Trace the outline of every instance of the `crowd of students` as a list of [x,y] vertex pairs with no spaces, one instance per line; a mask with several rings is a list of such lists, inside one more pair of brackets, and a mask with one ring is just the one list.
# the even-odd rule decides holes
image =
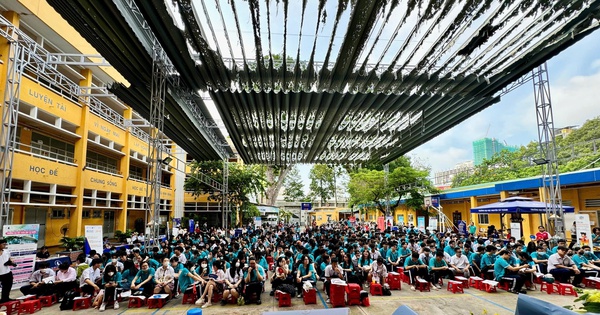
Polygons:
[[[550,241],[542,226],[535,239],[527,244],[512,237],[507,240],[480,237],[476,235],[458,235],[450,231],[445,233],[419,231],[413,227],[402,227],[397,231],[378,232],[372,223],[341,222],[317,227],[300,228],[294,225],[265,226],[259,229],[249,227],[239,236],[226,235],[225,231],[215,228],[197,229],[190,233],[182,228],[180,234],[147,249],[137,240],[132,250],[118,252],[114,249],[102,254],[92,251],[88,256],[81,254],[73,265],[61,264],[56,274],[45,264],[31,275],[30,284],[21,288],[22,293],[41,295],[55,293],[60,296],[77,287],[83,295],[95,296],[96,305],[101,312],[107,307],[119,308],[117,295],[125,291],[148,297],[160,293],[167,294],[169,298],[176,298],[181,294],[195,294],[197,306],[211,307],[214,294],[222,296],[221,304],[226,304],[231,299],[241,305],[251,303],[261,304],[261,296],[268,280],[271,285],[271,296],[276,290],[294,288],[298,298],[302,297],[303,288],[307,285],[315,287],[320,280],[328,297],[332,279],[338,278],[367,287],[374,282],[385,285],[388,272],[397,271],[406,273],[413,291],[419,278],[429,281],[434,289],[440,289],[440,279],[461,275],[465,277],[479,276],[500,281],[509,281],[511,293],[526,293],[522,287],[534,290],[533,279],[548,273],[561,282],[570,282],[579,287],[583,276],[598,276],[600,261],[588,246],[569,250],[564,239],[549,250]],[[51,276],[53,281],[44,281]]]

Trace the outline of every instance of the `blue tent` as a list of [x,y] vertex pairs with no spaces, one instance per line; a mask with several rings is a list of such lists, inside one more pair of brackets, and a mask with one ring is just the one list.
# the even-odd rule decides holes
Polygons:
[[[547,204],[543,202],[534,201],[530,198],[520,197],[511,197],[498,202],[477,207],[471,208],[471,213],[505,214],[508,213],[537,214],[542,214],[546,213]],[[574,207],[570,206],[562,206],[564,213],[574,212]]]

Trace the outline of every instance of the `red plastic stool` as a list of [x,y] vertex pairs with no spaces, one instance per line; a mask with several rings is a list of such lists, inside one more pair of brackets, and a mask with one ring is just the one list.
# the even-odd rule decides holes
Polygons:
[[458,281],[462,282],[462,287],[468,289],[469,287],[469,279],[462,276],[455,276],[455,280]]
[[370,306],[370,304],[369,297],[365,297],[367,298],[363,298],[362,301],[362,306],[366,307]]
[[449,280],[448,282],[447,291],[451,291],[454,294],[458,292],[463,293],[464,293],[463,288],[463,283],[464,282],[460,281]]
[[80,309],[86,309],[90,308],[92,300],[92,298],[90,297],[76,297],[73,302],[74,302],[73,307],[73,311]]
[[468,285],[476,289],[480,289],[481,287],[481,283],[483,280],[482,278],[475,276],[473,276],[469,278],[469,282]]
[[[154,295],[147,299],[147,305],[149,309],[154,308],[162,308],[166,302],[166,297],[169,295],[165,294],[157,294],[159,295]],[[213,297],[214,299],[214,294]]]
[[182,304],[194,304],[197,299],[196,296],[196,294],[192,293],[185,293],[183,296],[182,300]]
[[145,296],[130,296],[129,299],[128,304],[128,308],[132,308],[133,307],[138,308],[143,306],[145,302]]
[[381,296],[383,295],[382,288],[381,284],[377,283],[372,283],[370,287],[370,294],[373,295],[377,295]]
[[559,285],[558,283],[558,288],[559,294],[564,295],[572,295],[576,297],[578,296],[576,291],[574,290],[574,286],[571,284],[564,283],[560,283]]
[[211,302],[213,303],[217,303],[221,301],[223,297],[222,293],[216,293],[214,291],[212,297]]
[[541,285],[540,291],[542,292],[546,292],[549,294],[551,294],[555,292],[559,293],[559,289],[558,284],[553,283],[549,283],[544,281]]
[[17,300],[13,301],[10,301],[0,304],[0,309],[4,307],[5,309],[6,307],[5,313],[6,311],[7,315],[12,315],[13,312],[18,312],[20,305],[21,302]]
[[395,272],[389,272],[388,275],[386,283],[388,283],[390,286],[390,290],[401,290],[401,283],[402,283],[400,274]]
[[316,291],[313,287],[313,289],[309,289],[308,291],[304,290],[303,296],[303,300],[305,304],[305,305],[310,304],[317,304],[316,297]]
[[583,279],[582,282],[586,287],[590,287],[598,289],[600,289],[600,278],[594,277],[587,277]]
[[360,296],[361,292],[361,288],[360,285],[354,283],[350,283],[346,286],[347,304],[348,305],[361,305]]
[[57,300],[55,295],[49,295],[47,296],[40,296],[39,300],[40,300],[42,307],[48,307],[53,305]]
[[489,293],[496,292],[497,292],[497,287],[499,283],[499,282],[491,280],[484,280],[483,282],[482,280],[483,289],[481,289]]
[[291,302],[291,295],[288,293],[281,291],[277,290],[275,293],[275,295],[278,300],[278,306],[281,307],[289,307],[292,305]]
[[430,283],[424,279],[418,278],[416,282],[416,289],[422,292],[427,291],[429,292],[430,290]]
[[37,299],[37,296],[35,295],[29,294],[31,295],[21,296],[23,297],[19,297],[15,300],[17,300],[21,302],[35,300]]
[[41,310],[41,304],[40,300],[36,299],[34,300],[28,300],[20,303],[18,314],[25,313],[25,312],[31,314],[35,313],[37,310]]

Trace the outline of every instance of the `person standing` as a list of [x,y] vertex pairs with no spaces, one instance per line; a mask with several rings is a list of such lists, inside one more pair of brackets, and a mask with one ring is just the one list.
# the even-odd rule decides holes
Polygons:
[[469,234],[475,236],[476,232],[477,232],[477,228],[474,223],[475,222],[471,222],[469,228]]
[[8,250],[6,250],[7,244],[6,239],[0,239],[0,283],[2,287],[2,292],[1,296],[0,303],[4,303],[13,300],[9,298],[13,283],[13,275],[11,270],[9,266],[15,267],[16,265],[11,259],[10,254]]
[[568,249],[570,249],[571,250],[576,243],[577,245],[577,237],[576,222],[574,221],[570,229],[571,237],[571,241],[568,247]]

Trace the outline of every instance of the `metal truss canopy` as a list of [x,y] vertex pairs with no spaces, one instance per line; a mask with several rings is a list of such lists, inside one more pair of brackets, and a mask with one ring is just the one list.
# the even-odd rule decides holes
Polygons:
[[[511,90],[522,76],[598,28],[600,15],[600,0],[518,1],[418,0],[332,0],[328,1],[190,0],[128,0],[137,3],[144,22],[123,24],[134,30],[121,30],[109,24],[95,23],[96,27],[137,34],[137,47],[143,47],[146,39],[138,34],[151,30],[161,44],[184,84],[191,89],[209,92],[242,158],[248,163],[287,164],[305,162],[349,162],[378,159],[385,163],[397,158],[498,101],[500,96]],[[85,18],[66,16],[66,4],[92,8],[105,21],[132,19],[113,14],[119,10],[102,10],[91,1],[48,0],[69,20],[76,20],[82,25]],[[131,58],[137,63],[147,57],[143,50],[124,47],[118,62],[104,56],[117,68]],[[127,71],[139,81],[142,75]],[[126,0],[112,0],[121,4]]]

